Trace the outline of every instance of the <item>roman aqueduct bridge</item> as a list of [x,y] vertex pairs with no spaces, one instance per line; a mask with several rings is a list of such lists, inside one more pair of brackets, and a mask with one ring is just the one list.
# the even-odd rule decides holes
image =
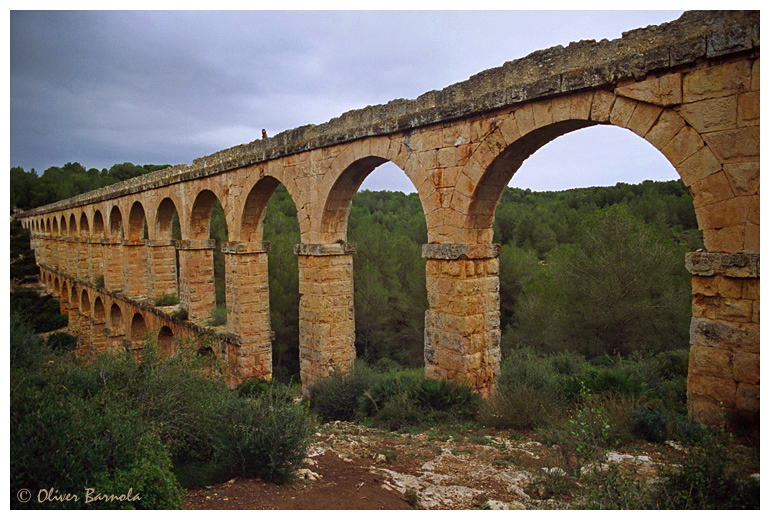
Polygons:
[[[425,317],[425,375],[466,383],[485,394],[492,390],[500,360],[498,246],[492,243],[494,211],[504,189],[522,162],[544,144],[568,132],[598,124],[627,128],[657,148],[673,165],[692,194],[699,227],[703,232],[706,250],[687,254],[686,263],[692,275],[693,311],[688,392],[690,413],[699,420],[717,424],[734,412],[759,416],[759,12],[688,12],[675,22],[631,31],[614,41],[584,41],[541,51],[412,100],[400,100],[349,112],[322,125],[301,127],[156,172],[23,213],[45,286],[59,297],[71,330],[80,337],[81,353],[137,348],[146,332],[158,337],[162,348],[172,353],[180,336],[213,338],[216,355],[227,361],[229,382],[271,377],[271,335],[268,304],[267,243],[263,242],[261,224],[267,202],[279,182],[287,189],[297,208],[302,242],[295,247],[299,265],[301,379],[304,386],[337,370],[348,370],[354,359],[353,257],[356,245],[347,242],[347,221],[353,196],[369,172],[388,160],[401,167],[418,192],[427,221],[428,243],[423,246],[429,307]],[[214,201],[219,199],[225,211],[230,242],[224,244],[228,319],[225,332],[213,331],[202,324],[215,302],[209,219]],[[177,294],[188,317],[183,320],[151,304],[159,294]],[[177,211],[183,240],[171,240],[171,221]]]

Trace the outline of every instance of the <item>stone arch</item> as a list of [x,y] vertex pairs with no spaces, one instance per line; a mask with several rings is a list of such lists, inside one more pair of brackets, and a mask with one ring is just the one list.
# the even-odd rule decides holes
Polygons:
[[111,208],[109,219],[109,233],[111,238],[115,240],[122,240],[124,235],[124,229],[123,225],[121,212],[118,206],[116,205]]
[[246,242],[259,242],[263,240],[263,223],[266,207],[270,198],[281,181],[271,176],[265,176],[257,181],[248,193],[241,214],[239,240]]
[[55,216],[52,220],[52,234],[55,235],[59,235],[59,227],[58,220]]
[[45,224],[45,229],[46,233],[51,233],[51,219],[49,218],[47,218]]
[[58,276],[57,278],[56,276],[53,283],[54,289],[55,294],[61,298],[62,298],[61,289]]
[[142,239],[146,218],[144,207],[140,201],[135,201],[131,207],[128,219],[128,240],[135,240]]
[[66,219],[64,215],[60,215],[60,228],[61,236],[67,236],[68,234],[67,223]]
[[[703,232],[707,250],[714,251],[715,242],[708,232],[710,218],[702,207],[713,201],[713,194],[707,189],[697,189],[695,184],[708,176],[716,185],[724,178],[724,185],[729,185],[719,162],[699,133],[674,110],[631,99],[604,91],[594,93],[578,94],[541,102],[530,103],[496,119],[495,125],[473,155],[467,170],[468,182],[473,186],[467,210],[457,207],[453,209],[466,214],[464,226],[466,243],[491,243],[494,212],[506,186],[525,159],[547,143],[566,133],[598,124],[612,125],[632,131],[651,144],[668,159],[692,194],[699,227]],[[573,106],[572,112],[554,110],[554,106]],[[747,215],[737,212],[739,220]],[[549,112],[550,117],[537,116]],[[559,114],[564,114],[564,119],[558,120]],[[575,110],[575,104],[583,107]]]
[[105,308],[101,297],[97,296],[94,301],[93,312],[93,318],[99,322],[104,322],[105,318]]
[[144,318],[141,313],[137,312],[133,316],[131,321],[130,334],[130,340],[136,342],[144,340],[148,330],[146,322]]
[[69,218],[68,229],[68,234],[72,237],[77,236],[78,232],[77,231],[77,222],[74,213],[71,213]]
[[120,307],[117,303],[113,303],[110,308],[110,327],[117,331],[122,331],[124,326],[123,319],[123,315],[122,311]]
[[79,308],[81,309],[81,313],[87,313],[91,311],[90,297],[87,290],[84,287],[81,292],[80,300],[80,304]]
[[104,220],[101,212],[98,208],[93,215],[93,236],[96,238],[103,238],[105,235],[105,231]]
[[415,153],[408,153],[406,145],[401,143],[396,145],[379,137],[369,139],[365,145],[357,142],[350,145],[335,159],[330,168],[329,172],[338,172],[326,190],[321,190],[324,203],[318,205],[319,239],[321,243],[332,243],[347,239],[347,222],[353,198],[367,176],[379,166],[389,161],[399,167],[416,189],[428,224],[429,235],[438,225],[435,213],[430,211],[436,192],[426,170]]
[[[208,189],[203,189],[197,195],[193,203],[188,223],[190,239],[197,240],[204,240],[209,239],[210,231],[210,221],[215,201],[219,201],[224,206],[221,199],[212,191]],[[226,222],[228,225],[228,233],[230,222]],[[227,211],[224,212],[227,220]]]
[[176,338],[172,330],[167,326],[162,326],[157,337],[160,354],[162,355],[170,356],[176,353]]
[[165,197],[158,206],[156,211],[155,228],[154,238],[159,240],[168,239],[172,239],[172,225],[174,213],[179,215],[178,210],[174,201],[171,197]]
[[76,285],[73,283],[70,289],[69,300],[70,304],[71,304],[70,308],[73,309],[79,309],[79,299],[77,294]]
[[83,237],[89,236],[90,232],[90,228],[87,215],[84,210],[81,214],[79,226],[79,235]]

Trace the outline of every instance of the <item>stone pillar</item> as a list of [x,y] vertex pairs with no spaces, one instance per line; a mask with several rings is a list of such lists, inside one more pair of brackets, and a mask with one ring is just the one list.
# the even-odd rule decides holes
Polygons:
[[164,295],[177,296],[178,292],[177,280],[176,247],[174,241],[170,240],[146,240],[148,266],[149,296],[152,301]]
[[86,238],[75,238],[74,241],[77,253],[76,260],[75,275],[79,278],[85,280],[90,280],[89,261],[89,245]]
[[58,269],[60,261],[59,258],[59,253],[60,237],[56,237],[52,235],[50,242],[50,253],[49,264],[50,266]]
[[424,352],[426,377],[436,379],[442,378],[467,385],[487,397],[493,390],[500,364],[500,330],[499,261],[500,246],[496,244],[482,245],[450,244],[425,244],[423,248],[423,256],[426,260],[426,283],[429,306],[425,318],[425,339]]
[[760,371],[759,364],[760,338],[759,311],[759,253],[722,253],[694,252],[686,255],[686,267],[692,275],[693,315],[690,330],[690,355],[688,377],[688,407],[691,417],[702,423],[723,426],[733,424],[759,424]]
[[141,299],[146,298],[148,294],[147,271],[147,258],[146,247],[143,239],[135,239],[131,240],[124,240],[122,243],[123,257],[124,261],[123,268],[123,293],[134,299]]
[[123,291],[124,275],[123,250],[121,241],[110,239],[102,239],[103,253],[103,262],[104,288],[109,291]]
[[239,336],[241,342],[235,361],[235,377],[239,383],[247,379],[256,378],[269,381],[272,375],[272,336],[270,318],[268,272],[269,242],[246,243],[242,242],[222,243],[225,262],[227,319],[227,331]]
[[196,322],[202,322],[210,318],[210,314],[216,303],[215,295],[213,259],[214,238],[204,240],[187,240],[177,241],[177,248],[179,252],[180,279],[179,288],[179,295],[182,307],[188,311],[188,320]]
[[103,288],[105,285],[104,266],[104,247],[101,239],[90,238],[87,240],[88,244],[89,254],[88,258],[89,280],[99,288]]
[[80,332],[80,311],[71,302],[67,304],[68,326],[68,333],[73,336],[78,337]]
[[45,233],[42,245],[43,255],[43,263],[46,265],[51,265],[52,261],[52,247],[53,241],[52,237],[49,233]]
[[68,237],[63,237],[60,243],[60,251],[62,251],[61,260],[59,267],[65,274],[72,276],[74,275],[74,266],[76,257],[75,252],[75,245],[72,238]]
[[106,332],[106,318],[95,318],[90,321],[91,329],[91,343],[94,352],[98,354],[106,353],[108,350],[108,338]]
[[114,329],[106,328],[102,330],[105,337],[106,352],[113,354],[120,353],[126,351],[126,337],[125,332],[121,329]]
[[348,372],[356,358],[355,343],[353,268],[353,256],[356,244],[335,243],[331,244],[295,244],[295,252],[298,256],[300,302],[299,307],[299,343],[300,371],[303,393],[307,396],[311,383],[329,376],[335,371]]

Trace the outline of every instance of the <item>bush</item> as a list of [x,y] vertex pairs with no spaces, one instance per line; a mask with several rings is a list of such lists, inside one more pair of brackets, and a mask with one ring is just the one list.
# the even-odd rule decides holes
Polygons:
[[231,400],[224,407],[220,416],[221,426],[216,441],[216,460],[245,477],[259,477],[269,481],[284,482],[291,478],[296,468],[305,458],[313,430],[312,423],[305,409],[292,403],[281,390],[273,389],[256,398],[247,400]]
[[176,305],[180,303],[180,299],[176,296],[169,294],[164,294],[160,296],[155,299],[154,304],[157,307],[171,306]]
[[10,363],[12,369],[32,366],[38,363],[47,353],[44,344],[26,321],[16,312],[12,310],[10,318]]
[[634,406],[631,418],[633,427],[634,434],[643,439],[652,442],[661,442],[665,440],[667,434],[668,418],[664,412],[659,408],[648,409],[646,406],[638,405]]
[[67,326],[68,318],[66,315],[60,313],[60,304],[56,299],[49,295],[41,296],[35,289],[23,289],[17,288],[11,291],[11,310],[19,313],[27,321],[34,331],[40,333],[53,331]]
[[324,422],[338,420],[349,421],[355,418],[358,407],[359,400],[366,390],[370,388],[377,380],[377,376],[364,363],[357,363],[349,374],[345,374],[336,372],[329,377],[316,382],[309,388],[311,409],[317,413]]
[[[181,507],[181,490],[170,470],[170,460],[158,437],[146,425],[133,410],[116,405],[68,393],[63,385],[44,379],[33,380],[20,378],[11,394],[11,419],[14,425],[11,434],[11,484],[14,489],[24,488],[33,490],[54,488],[61,494],[71,493],[81,497],[79,502],[47,502],[46,508],[76,508],[85,507],[167,509]],[[134,495],[140,495],[142,500],[131,502],[96,502],[85,506],[83,492],[88,487],[99,493],[126,494],[132,487]],[[27,503],[16,502],[14,507],[41,507],[34,499]]]
[[549,425],[553,417],[553,402],[545,393],[523,384],[510,388],[506,388],[506,392],[498,391],[493,397],[482,404],[478,420],[484,425],[497,428],[512,428],[529,430]]
[[255,398],[270,390],[271,384],[265,381],[256,379],[249,379],[240,384],[237,388],[236,391],[239,397],[248,398]]
[[469,419],[475,417],[480,399],[478,395],[465,385],[461,385],[444,379],[437,380],[423,379],[412,389],[411,396],[417,405],[423,408],[439,412],[447,412],[459,419]]
[[77,342],[77,338],[67,333],[61,332],[54,332],[47,337],[46,342],[47,347],[53,352],[71,352],[76,348]]
[[724,447],[730,438],[723,434],[709,431],[703,437],[699,443],[691,447],[688,453],[680,455],[678,463],[664,467],[659,473],[660,480],[655,489],[655,496],[660,508],[671,509],[758,509],[760,504],[759,499],[759,483],[742,478],[735,468],[735,464]]
[[211,312],[211,318],[205,323],[209,326],[214,327],[223,325],[227,323],[227,308],[223,305],[217,305]]

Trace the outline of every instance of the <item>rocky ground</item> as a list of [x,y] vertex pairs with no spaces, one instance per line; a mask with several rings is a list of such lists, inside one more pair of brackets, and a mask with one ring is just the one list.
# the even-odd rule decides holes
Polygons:
[[[509,431],[495,430],[439,431],[435,429],[416,434],[386,432],[351,423],[337,422],[323,426],[316,435],[298,479],[289,484],[277,485],[257,479],[234,479],[226,483],[188,492],[185,502],[185,509],[437,509],[444,510],[475,509],[559,509],[581,506],[575,497],[580,496],[578,480],[570,477],[565,470],[575,461],[566,460],[558,446],[547,446]],[[681,448],[674,443],[664,444],[641,443],[629,449],[606,453],[604,465],[619,464],[645,478],[653,479],[660,464]]]

